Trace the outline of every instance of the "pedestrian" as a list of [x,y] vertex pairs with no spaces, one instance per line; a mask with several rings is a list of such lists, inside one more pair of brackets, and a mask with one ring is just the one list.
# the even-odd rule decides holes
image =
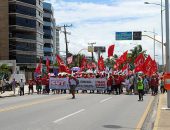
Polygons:
[[138,101],[143,101],[143,95],[144,87],[143,82],[141,77],[138,77],[137,83],[137,87],[138,91],[139,99]]
[[124,82],[124,83],[126,90],[127,95],[131,94],[130,93],[130,88],[131,84],[130,83],[129,76],[127,76]]
[[20,83],[19,81],[20,89],[20,96],[24,95],[24,90],[25,82],[24,84],[23,79],[21,79]]
[[107,93],[110,94],[111,94],[111,87],[113,83],[113,79],[112,76],[109,76],[108,80],[107,81]]
[[144,86],[144,91],[146,92],[143,92],[147,94],[149,91],[149,83],[146,75],[145,74],[143,82]]
[[11,83],[13,92],[14,92],[14,96],[15,95],[15,91],[17,90],[15,90],[17,86],[17,82],[15,81],[15,77]]
[[28,85],[29,93],[27,94],[30,94],[30,90],[32,95],[34,93],[33,86],[34,84],[32,79],[30,79],[29,82],[29,87]]
[[36,84],[37,94],[41,94],[42,87],[42,83],[41,78],[38,78],[36,82]]
[[75,99],[75,90],[78,84],[78,81],[75,77],[71,76],[70,75],[69,80],[70,91],[72,95],[72,99]]

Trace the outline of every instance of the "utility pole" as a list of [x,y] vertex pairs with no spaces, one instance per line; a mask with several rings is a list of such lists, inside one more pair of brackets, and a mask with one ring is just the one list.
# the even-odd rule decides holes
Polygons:
[[[165,6],[166,16],[165,14],[166,22],[166,28],[165,26],[166,30],[166,73],[170,73],[170,47],[169,43],[170,45],[169,41],[170,43],[169,34],[169,0],[165,0]],[[168,90],[167,93],[167,107],[170,108],[170,90]]]
[[92,49],[93,49],[91,53],[92,53],[92,61],[94,61],[94,52],[93,54],[94,50],[94,46],[92,45],[97,44],[95,42],[93,43],[89,43],[87,44],[91,45]]
[[73,25],[71,24],[72,25],[67,25],[61,26],[65,29],[64,30],[63,32],[65,37],[66,51],[66,65],[68,65],[67,59],[68,57],[68,43],[69,43],[67,39],[67,34],[71,35],[70,34],[72,33],[67,32],[67,29],[65,28],[70,27]]
[[164,71],[164,42],[163,44],[164,40],[164,34],[163,21],[163,10],[164,12],[163,7],[163,1],[161,0],[161,34],[162,40],[161,38],[162,46],[162,66],[163,66],[162,70]]
[[155,59],[155,30],[153,31],[154,37],[154,61]]

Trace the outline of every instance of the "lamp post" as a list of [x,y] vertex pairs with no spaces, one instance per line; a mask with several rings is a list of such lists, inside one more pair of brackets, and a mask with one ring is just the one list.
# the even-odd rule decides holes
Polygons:
[[161,0],[161,1],[160,5],[159,3],[155,3],[143,2],[146,4],[150,4],[157,5],[161,7],[161,34],[162,40],[161,38],[162,46],[162,64],[164,67],[164,42],[163,44],[164,39],[163,36],[164,38],[163,25],[163,11],[166,10],[162,8],[166,6],[163,6],[163,1]]
[[[169,58],[170,54],[170,46],[169,43],[170,45],[169,41],[170,43],[169,35],[169,0],[165,0],[165,8],[166,16],[165,14],[166,22],[166,72],[169,73],[170,73],[170,56]],[[168,90],[167,93],[167,107],[170,108],[170,90]]]
[[154,32],[156,31],[154,30],[153,32],[151,31],[143,31],[145,32],[153,33],[153,39],[154,46],[153,55],[155,61],[155,42],[156,44],[155,36],[158,34]]

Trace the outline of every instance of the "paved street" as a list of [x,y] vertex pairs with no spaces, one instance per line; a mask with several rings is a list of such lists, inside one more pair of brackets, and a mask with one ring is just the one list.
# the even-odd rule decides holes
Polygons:
[[71,99],[71,95],[66,94],[58,95],[38,95],[28,95],[21,97],[20,96],[16,97],[12,97],[0,99],[0,129],[3,130],[64,130],[107,130],[111,129],[126,130],[132,130],[136,129],[137,125],[138,125],[147,106],[151,99],[151,96],[145,96],[143,102],[138,102],[138,97],[135,95],[114,95],[92,94],[80,94],[76,95],[76,100]]

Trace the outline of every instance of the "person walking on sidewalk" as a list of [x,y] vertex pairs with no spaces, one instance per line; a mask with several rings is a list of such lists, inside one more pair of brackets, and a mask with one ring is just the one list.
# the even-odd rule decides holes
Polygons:
[[20,96],[24,95],[24,90],[25,82],[24,84],[23,79],[21,79],[20,83],[19,81],[20,89]]
[[75,91],[77,84],[78,86],[78,81],[75,77],[71,76],[70,75],[69,80],[70,91],[72,95],[72,99],[75,99]]
[[141,77],[138,77],[137,86],[138,90],[139,100],[137,101],[143,101],[143,95],[144,87],[143,82]]
[[14,92],[14,96],[15,94],[15,90],[17,86],[17,82],[15,81],[15,77],[11,83],[13,92]]

